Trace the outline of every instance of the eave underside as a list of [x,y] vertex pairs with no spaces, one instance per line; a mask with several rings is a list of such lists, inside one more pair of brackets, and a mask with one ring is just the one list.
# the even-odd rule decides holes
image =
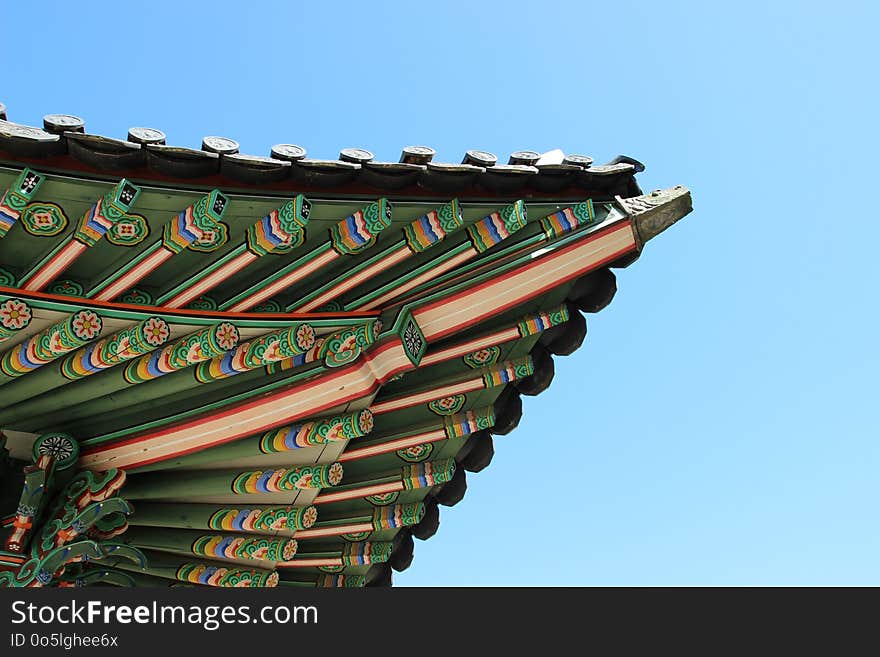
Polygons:
[[[98,545],[98,556],[58,571],[55,582],[134,584],[215,584],[219,569],[255,585],[348,586],[389,583],[392,569],[403,570],[412,561],[413,537],[426,539],[438,529],[438,506],[458,503],[466,487],[466,472],[478,472],[492,460],[493,437],[512,431],[522,411],[521,396],[541,393],[553,378],[553,356],[573,353],[585,336],[584,312],[596,312],[608,304],[617,287],[609,267],[628,265],[642,249],[635,211],[600,188],[584,189],[578,198],[529,200],[518,194],[476,198],[392,196],[387,225],[370,224],[362,241],[340,244],[337,226],[357,224],[359,213],[384,212],[385,197],[309,198],[310,210],[289,248],[245,258],[247,229],[282,205],[283,197],[227,194],[222,216],[225,238],[216,248],[172,252],[154,267],[140,268],[168,221],[200,198],[191,190],[143,187],[135,209],[149,226],[143,239],[129,246],[100,239],[69,260],[51,282],[68,281],[75,294],[21,288],[21,279],[74,240],[78,219],[114,188],[112,183],[48,174],[32,203],[53,203],[68,222],[52,236],[39,234],[39,218],[16,222],[0,241],[0,265],[7,271],[0,302],[22,302],[32,314],[28,325],[8,332],[0,356],[26,351],[79,311],[99,316],[101,329],[67,349],[48,347],[37,364],[11,359],[0,370],[0,423],[14,457],[47,432],[73,435],[80,457],[73,471],[126,472],[112,493],[134,506],[130,513],[101,518],[86,532]],[[187,287],[189,281],[213,281],[208,302],[185,309],[161,304]],[[100,290],[119,277],[133,280],[132,296],[100,299]],[[435,235],[413,246],[411,226],[439,226],[438,211],[453,215]],[[208,355],[190,344],[197,333],[217,351]],[[234,343],[215,343],[228,323],[235,327]],[[149,344],[135,341],[160,324],[164,333]],[[19,171],[0,171],[0,187],[14,185]],[[18,556],[8,551],[0,559],[10,572]],[[9,509],[4,523],[11,528],[17,517]]]

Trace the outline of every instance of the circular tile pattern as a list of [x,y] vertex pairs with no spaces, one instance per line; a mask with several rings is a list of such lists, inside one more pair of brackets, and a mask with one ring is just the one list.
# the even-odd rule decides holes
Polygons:
[[115,245],[129,247],[141,243],[149,234],[149,227],[146,218],[141,215],[132,213],[120,219],[107,231],[106,235],[109,242]]
[[305,158],[307,153],[305,148],[294,144],[277,144],[271,148],[271,157],[281,160],[292,161],[300,160]]
[[45,237],[56,235],[64,230],[68,224],[68,219],[61,207],[53,203],[38,202],[28,204],[20,218],[23,228],[32,235]]
[[133,127],[129,129],[127,140],[134,143],[143,144],[166,144],[166,136],[164,132],[158,129],[143,127]]

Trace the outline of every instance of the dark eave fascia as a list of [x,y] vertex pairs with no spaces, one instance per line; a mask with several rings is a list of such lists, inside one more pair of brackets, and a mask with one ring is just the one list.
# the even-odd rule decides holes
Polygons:
[[472,164],[429,162],[425,164],[369,162],[358,163],[344,160],[321,160],[305,158],[292,161],[235,153],[224,154],[161,144],[143,144],[75,131],[64,131],[59,134],[0,120],[0,164],[11,166],[30,165],[45,172],[101,179],[127,178],[139,184],[191,189],[217,187],[228,193],[325,193],[341,197],[360,197],[381,194],[422,199],[438,199],[452,194],[467,200],[492,200],[513,195],[528,199],[551,199],[558,201],[598,196],[634,196],[641,193],[633,176],[645,167],[631,158],[620,156],[605,165],[592,165],[586,157],[579,164],[509,165],[476,166]]

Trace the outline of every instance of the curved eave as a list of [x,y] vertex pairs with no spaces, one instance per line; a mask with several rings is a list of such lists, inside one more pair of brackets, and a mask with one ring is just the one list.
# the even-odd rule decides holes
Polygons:
[[246,193],[256,187],[264,192],[329,192],[342,195],[369,195],[378,192],[430,199],[452,194],[469,199],[490,199],[502,196],[518,195],[530,198],[577,199],[589,191],[599,191],[609,195],[634,196],[641,193],[633,175],[645,168],[632,158],[619,157],[604,165],[591,166],[586,160],[577,164],[476,166],[472,164],[430,163],[422,165],[377,162],[353,163],[348,161],[303,159],[294,162],[237,153],[226,155],[178,147],[140,144],[76,132],[50,133],[40,129],[0,120],[0,163],[28,164],[46,171],[91,177],[126,177],[138,183],[193,188],[218,187],[233,193]]
[[[121,493],[140,505],[192,505],[197,516],[211,505],[316,505],[320,531],[303,532],[295,555],[255,565],[290,586],[386,585],[413,560],[413,537],[426,540],[438,530],[440,506],[452,506],[464,498],[467,476],[488,467],[495,449],[492,437],[514,431],[523,411],[522,397],[543,393],[553,381],[553,358],[574,353],[585,339],[586,323],[582,314],[602,310],[613,298],[617,283],[610,269],[632,263],[646,242],[691,211],[690,194],[681,186],[640,196],[633,177],[642,165],[624,157],[606,165],[487,166],[302,160],[294,162],[127,143],[91,135],[18,129],[0,121],[0,160],[58,176],[77,212],[106,192],[104,181],[125,178],[147,186],[154,215],[187,206],[180,198],[200,188],[220,188],[236,211],[227,229],[239,236],[213,255],[182,254],[175,269],[140,279],[157,305],[142,305],[0,287],[0,303],[16,297],[34,310],[31,326],[3,336],[0,355],[77,312],[90,310],[107,320],[98,338],[116,335],[154,316],[168,323],[172,340],[183,340],[206,327],[229,321],[258,346],[262,335],[290,334],[305,323],[314,327],[314,347],[285,363],[253,360],[229,374],[187,361],[176,370],[134,381],[121,361],[98,363],[107,369],[72,377],[58,356],[35,369],[6,373],[7,403],[0,403],[0,425],[27,431],[65,430],[78,435],[81,469],[97,472],[120,466],[131,474]],[[250,247],[241,236],[250,224],[292,190],[320,195],[304,238],[278,259],[237,279],[245,265],[221,269]],[[95,581],[172,583],[183,558],[203,562],[208,556],[189,553],[194,527],[159,523],[130,534],[134,547],[146,549],[155,562],[153,571],[112,559],[96,565]],[[340,248],[332,226],[370,201],[382,217],[386,197],[402,199],[405,219],[386,217],[392,229],[350,253]],[[370,415],[370,430],[295,446],[266,447],[267,434],[288,424],[295,425],[284,441],[310,423],[334,422],[353,413]],[[222,310],[183,309],[161,304],[193,281],[207,279],[224,270],[231,297],[210,300]],[[105,272],[101,248],[89,252],[86,293],[90,297],[149,258],[155,243],[131,251]],[[454,229],[416,249],[406,227],[439,215],[439,202],[458,212],[457,197],[467,201]],[[257,296],[280,286],[289,294],[270,298],[275,308],[324,308],[322,294],[346,312],[245,312],[236,310],[242,295],[256,308]],[[376,526],[376,509],[388,504],[423,505],[419,521]],[[294,487],[253,487],[283,475]],[[166,358],[165,345],[131,358]],[[527,220],[523,199],[532,201],[541,221]],[[224,346],[212,363],[244,353]],[[55,417],[43,412],[55,403],[66,410]]]

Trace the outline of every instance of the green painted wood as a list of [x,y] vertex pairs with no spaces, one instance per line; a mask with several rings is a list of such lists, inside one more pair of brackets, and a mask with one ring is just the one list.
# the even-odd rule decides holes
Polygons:
[[295,557],[298,545],[296,540],[288,537],[275,537],[224,532],[210,532],[183,529],[131,527],[119,539],[138,548],[144,548],[227,561],[243,560],[275,563],[279,561],[287,561]]
[[125,489],[125,497],[130,500],[151,499],[191,499],[219,495],[243,495],[278,492],[294,492],[301,489],[322,488],[337,485],[342,478],[343,468],[339,463],[297,466],[293,468],[270,468],[246,470],[226,470],[189,472],[185,475],[167,472],[136,474],[129,477]]
[[226,531],[271,535],[282,533],[293,535],[296,531],[312,527],[318,516],[316,506],[296,507],[277,505],[244,505],[238,506],[202,504],[158,503],[140,502],[129,519],[129,525],[137,527],[158,527]]
[[[16,224],[5,239],[0,240],[0,261],[21,273],[73,234],[77,220],[113,185],[103,180],[91,180],[81,175],[48,174],[33,200],[57,203],[69,219],[68,228],[53,237],[33,237]],[[161,291],[166,289],[169,281],[184,282],[189,274],[204,267],[238,247],[245,232],[257,217],[262,217],[277,207],[284,197],[272,194],[237,193],[232,189],[223,189],[224,194],[231,199],[222,220],[229,225],[229,241],[213,252],[208,253],[185,250],[164,264],[156,274],[148,276],[143,282],[146,287]],[[88,287],[97,284],[103,272],[117,269],[151,246],[150,238],[131,246],[118,246],[102,238],[65,272],[65,276],[81,281]],[[176,186],[151,185],[143,189],[137,200],[136,212],[146,217],[152,237],[158,235],[169,218],[198,199],[199,194]],[[326,198],[309,196],[312,203],[306,243],[293,253],[295,257],[326,241],[327,232],[338,220],[356,210],[371,199],[367,196]],[[439,196],[433,199],[420,200],[392,198],[395,208],[394,224],[402,227],[413,218],[428,212],[448,199]],[[471,201],[461,203],[466,224],[496,208],[498,201]],[[545,201],[530,200],[530,210],[539,217],[550,212],[568,199],[561,198]],[[14,182],[21,168],[0,167],[0,184],[4,189]],[[290,261],[277,256],[269,256],[258,274],[264,277],[281,264]]]
[[[320,588],[359,588],[365,586],[365,578],[363,573],[351,574],[347,573],[341,574],[322,574],[316,575],[309,572],[298,572],[299,569],[286,569],[279,572],[278,586]],[[363,568],[364,572],[369,568]]]
[[[42,415],[58,407],[69,409],[84,402],[90,404],[96,399],[143,382],[126,377],[127,370],[112,368],[74,382],[64,376],[60,362],[55,369],[41,368],[40,375],[21,380],[25,397],[19,402],[8,399],[1,401],[12,401],[11,407],[0,411],[0,423],[9,426],[20,426],[27,431],[35,419],[38,424]],[[178,358],[181,362],[174,365],[179,369],[184,369],[195,363],[187,363],[186,360],[204,359],[223,350],[210,339],[218,325],[201,330],[179,339],[175,343],[155,349],[156,354],[167,350],[169,354],[183,352]],[[198,347],[198,356],[191,355],[190,351],[195,343]],[[67,421],[77,417],[72,413],[64,413]],[[132,360],[151,359],[150,354]],[[102,412],[97,408],[92,412]]]
[[[416,218],[412,223],[403,228],[403,237],[396,241],[379,253],[367,258],[348,268],[346,272],[347,276],[352,277],[378,265],[393,254],[403,254],[407,261],[410,256],[441,244],[447,236],[452,234],[462,227],[460,206],[456,198],[433,212],[435,217],[441,214],[447,217],[442,223],[435,219],[434,224],[434,230],[438,238],[432,243],[428,245],[420,244],[415,238],[413,225],[419,223],[420,219]],[[340,278],[334,278],[325,282],[323,285],[310,287],[298,286],[292,292],[297,300],[287,306],[286,310],[291,313],[303,307],[309,302],[316,298],[329,292],[338,282]],[[326,302],[334,299],[342,294],[341,292],[327,298]]]
[[[166,343],[170,334],[170,330],[166,322],[158,318],[152,318],[126,328],[73,351],[54,361],[40,368],[14,380],[14,384],[8,384],[0,401],[1,407],[8,408],[17,403],[78,381],[89,374],[96,366],[106,370],[143,355],[155,349],[161,349]],[[87,358],[90,362],[89,369],[81,370],[78,363],[80,358]],[[157,334],[148,333],[151,328],[156,329]]]
[[224,587],[252,587],[275,586],[279,575],[273,570],[261,569],[248,566],[235,565],[220,561],[200,559],[194,556],[188,557],[158,551],[148,550],[143,552],[147,558],[147,566],[142,568],[125,560],[106,559],[101,561],[101,566],[188,583]]
[[138,468],[131,471],[138,473],[201,466],[222,461],[226,462],[284,452],[293,452],[313,446],[325,445],[330,442],[358,439],[367,434],[372,428],[373,420],[369,411],[361,410],[356,412],[324,417],[305,419],[299,422],[228,443],[204,449],[198,452]]
[[[455,280],[470,276],[475,272],[481,272],[505,262],[525,249],[533,250],[541,245],[558,239],[568,233],[557,227],[549,225],[548,219],[553,218],[553,213],[535,222],[531,222],[525,227],[503,242],[503,248],[495,248],[479,258],[453,270],[440,275],[406,293],[405,298],[416,298],[430,290],[434,290]],[[606,219],[615,210],[611,204],[602,204],[596,208],[595,215],[590,202],[590,220],[580,224],[579,228],[600,223]]]

